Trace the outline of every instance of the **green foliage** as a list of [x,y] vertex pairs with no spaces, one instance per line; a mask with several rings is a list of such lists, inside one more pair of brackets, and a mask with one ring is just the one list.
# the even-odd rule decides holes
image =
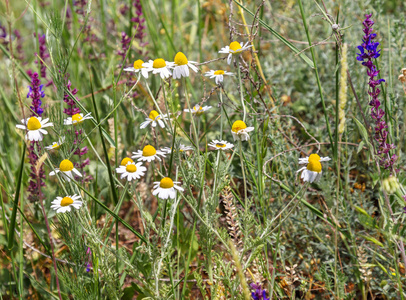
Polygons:
[[[0,134],[0,294],[6,298],[59,299],[58,288],[63,299],[245,299],[228,242],[235,243],[247,284],[259,284],[271,299],[307,299],[323,297],[338,299],[364,299],[368,298],[405,299],[405,227],[404,200],[406,180],[404,173],[406,85],[397,79],[405,66],[405,4],[401,1],[254,1],[142,1],[142,14],[132,1],[84,1],[10,1],[2,3],[0,87],[2,130]],[[372,123],[365,71],[355,57],[362,37],[361,21],[367,12],[372,12],[381,54],[376,61],[386,82],[380,86],[389,134],[388,142],[398,146],[390,153],[398,156],[396,171],[377,168],[376,144],[371,137],[375,130],[364,122]],[[41,157],[45,152],[43,198],[45,216],[40,202],[27,202],[32,171],[37,166],[31,165],[24,138],[25,132],[14,126],[31,115],[31,97],[26,97],[31,78],[27,70],[47,72],[40,80],[46,95],[43,99],[44,116],[53,123],[42,141],[34,146],[32,154]],[[189,61],[199,61],[199,72],[191,71],[187,80],[163,79],[150,72],[148,78],[123,70],[139,59],[146,61],[160,57],[171,62],[178,51],[182,51]],[[347,59],[353,89],[348,85],[345,132],[337,137],[336,110],[340,51],[336,46],[337,41],[350,45]],[[144,175],[129,183],[116,171],[122,159],[150,144],[159,150],[165,147],[173,149],[153,162],[142,162],[147,168]],[[334,158],[322,163],[322,180],[309,185],[300,181],[298,158],[312,154]],[[93,118],[73,126],[64,126],[66,99],[71,99],[84,115],[90,112]],[[76,194],[81,196],[82,207],[58,214],[50,207],[53,199]],[[84,176],[69,182],[60,177],[47,175],[68,158]],[[163,177],[170,177],[181,189],[174,199],[162,199],[152,193]],[[227,55],[217,52],[233,40],[254,46],[227,65]],[[255,128],[240,147],[231,134],[232,123],[245,117],[246,126]],[[140,128],[152,109],[171,115],[162,129],[160,125]],[[211,69],[233,72],[219,85],[203,74]],[[207,145],[216,138],[235,144],[229,151],[215,150]],[[400,185],[393,194],[387,194],[382,184],[392,174]],[[205,113],[193,115],[183,109],[211,105]],[[65,138],[59,149],[48,150],[44,147]],[[47,43],[40,45],[37,36],[44,35]],[[133,18],[146,19],[139,25]],[[181,150],[183,144],[193,150]],[[46,220],[51,223],[49,235]]]

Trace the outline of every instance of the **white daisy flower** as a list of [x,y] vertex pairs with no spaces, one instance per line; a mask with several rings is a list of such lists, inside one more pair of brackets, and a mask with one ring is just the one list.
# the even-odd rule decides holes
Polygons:
[[51,150],[56,150],[60,149],[60,146],[64,143],[65,139],[65,138],[63,135],[59,140],[58,142],[53,142],[52,145],[44,147],[46,148],[44,149]]
[[152,193],[154,196],[158,196],[158,198],[162,199],[166,199],[170,198],[171,199],[175,199],[176,197],[177,190],[180,191],[184,191],[184,189],[176,184],[180,184],[180,182],[173,182],[171,178],[167,177],[165,177],[159,182],[154,182],[154,189]]
[[164,118],[165,122],[168,118],[167,119],[167,115],[160,115],[157,111],[153,110],[152,110],[149,115],[148,118],[144,119],[147,120],[140,124],[140,129],[146,128],[150,123],[152,127],[156,127],[158,123],[161,128],[162,128],[166,127],[165,126],[164,122],[162,121]]
[[188,61],[187,57],[181,52],[179,52],[175,55],[174,62],[173,79],[179,79],[182,77],[189,77],[189,68],[193,70],[194,72],[198,72],[198,69],[194,64],[198,63],[193,61]]
[[206,111],[210,109],[211,108],[213,107],[211,106],[203,106],[203,107],[199,105],[195,105],[192,109],[184,109],[185,112],[191,112],[192,114],[201,115]]
[[212,78],[216,78],[215,79],[216,84],[219,84],[223,82],[224,76],[225,75],[229,76],[233,76],[234,75],[233,73],[222,70],[218,70],[214,71],[215,70],[211,70],[207,72],[206,71],[205,76]]
[[85,120],[88,119],[92,119],[91,112],[90,112],[84,116],[83,117],[83,113],[76,114],[64,120],[64,125],[76,125],[81,123]]
[[63,159],[65,160],[62,160],[59,166],[59,168],[55,168],[55,171],[51,171],[49,174],[49,176],[53,176],[57,173],[61,172],[62,177],[68,181],[69,183],[71,179],[74,179],[74,177],[72,176],[76,175],[82,177],[82,174],[76,169],[71,161],[67,159]]
[[297,173],[302,171],[301,178],[306,182],[310,182],[310,183],[319,181],[321,177],[322,173],[322,167],[321,162],[329,161],[332,159],[328,157],[321,157],[317,154],[312,154],[308,157],[304,158],[299,158],[299,164],[307,164],[307,166],[302,168],[297,171]]
[[244,46],[243,42],[239,43],[235,41],[233,42],[231,42],[229,46],[226,46],[220,49],[219,53],[229,54],[227,59],[227,63],[230,64],[232,59],[233,55],[238,55],[244,51],[249,49],[249,48],[253,46],[248,44],[251,42],[247,42]]
[[[138,179],[145,175],[145,171],[148,169],[146,167],[142,166],[142,162],[138,162],[137,165],[135,162],[131,161],[127,161],[127,162],[123,167],[123,160],[122,163],[116,170],[117,173],[121,174],[121,179],[125,178],[130,182],[134,179]],[[131,158],[126,158],[129,159]]]
[[212,140],[212,142],[207,145],[216,149],[214,150],[224,150],[222,151],[228,150],[234,147],[234,145],[224,140],[218,141],[220,140]]
[[125,71],[138,73],[140,72],[144,78],[148,78],[148,72],[146,68],[146,67],[143,66],[144,62],[143,61],[139,59],[140,60],[135,61],[133,65],[133,67],[124,68],[123,70]]
[[147,145],[142,149],[144,150],[138,150],[137,152],[133,152],[134,156],[133,154],[132,158],[137,158],[138,161],[145,161],[150,162],[155,160],[156,159],[160,161],[161,161],[161,158],[159,156],[165,157],[165,152],[164,152],[160,150],[156,150],[153,146],[149,145]]
[[78,209],[82,206],[83,202],[78,199],[81,199],[80,195],[76,195],[63,197],[56,197],[56,199],[55,200],[51,202],[51,208],[57,211],[55,212],[57,213],[61,213],[70,212],[72,207],[76,209]]
[[173,62],[168,62],[161,58],[158,58],[154,60],[148,60],[150,61],[145,63],[141,66],[145,67],[148,72],[152,72],[154,74],[160,74],[160,77],[163,79],[169,78],[172,74],[171,73],[170,68],[172,68],[174,64]]
[[231,131],[234,141],[238,139],[242,139],[240,140],[243,141],[249,140],[250,137],[248,133],[252,131],[256,128],[252,127],[247,127],[245,123],[241,120],[238,120],[233,123]]
[[49,117],[43,120],[41,119],[43,118],[34,116],[26,119],[22,119],[21,122],[24,125],[17,124],[16,127],[20,129],[27,130],[27,132],[25,138],[29,140],[30,141],[42,141],[43,137],[44,134],[48,134],[48,132],[42,128],[53,126],[53,123],[48,123],[49,119]]
[[[175,149],[175,151],[178,150],[179,152],[183,152],[191,150],[193,150],[195,149],[191,146],[186,146],[182,144],[180,144],[178,149]],[[169,154],[172,152],[172,148],[166,147],[161,149],[163,150],[161,151],[163,151]]]
[[134,162],[130,157],[126,157],[122,159],[120,165],[121,166],[125,166],[129,163],[133,163]]

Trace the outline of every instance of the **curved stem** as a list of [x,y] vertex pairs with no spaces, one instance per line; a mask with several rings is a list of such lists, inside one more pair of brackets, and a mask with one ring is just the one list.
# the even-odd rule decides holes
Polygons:
[[41,206],[44,217],[45,223],[47,228],[48,234],[50,241],[52,256],[53,263],[55,274],[57,287],[58,291],[59,299],[62,300],[60,289],[59,280],[57,272],[57,268],[54,250],[54,244],[53,244],[51,232],[48,220],[43,202],[41,190],[41,185],[40,178],[41,177],[37,176],[37,184],[39,191],[38,195],[39,197],[39,202]]
[[239,143],[239,152],[241,168],[243,177],[244,189],[245,210],[247,210],[248,209],[247,204],[248,199],[247,196],[247,189],[245,173],[244,166],[242,150],[242,142],[240,138]]
[[239,55],[237,58],[237,68],[239,84],[240,96],[241,103],[243,110],[243,120],[245,123],[246,115],[246,109],[245,107],[243,94],[242,85],[241,74],[239,61],[240,59]]

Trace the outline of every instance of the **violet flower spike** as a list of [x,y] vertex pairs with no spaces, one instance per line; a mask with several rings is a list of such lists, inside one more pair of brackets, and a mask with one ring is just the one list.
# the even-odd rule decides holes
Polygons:
[[[38,35],[39,50],[39,54],[38,55],[41,59],[36,60],[36,63],[40,65],[41,76],[42,78],[46,78],[46,67],[43,62],[44,61],[50,56],[47,50],[46,43],[46,38],[45,34],[41,35]],[[35,32],[34,35],[35,36],[36,36]]]
[[[30,179],[28,189],[29,195],[28,199],[32,202],[39,200],[40,192],[43,197],[40,187],[45,185],[44,178],[45,180],[45,173],[42,165],[39,171],[39,181],[36,173],[36,166],[38,159],[37,152],[41,153],[41,142],[30,142],[28,149],[29,154],[28,154],[31,167],[30,168]],[[31,98],[32,100],[30,108],[31,112],[30,116],[40,117],[43,113],[43,109],[41,107],[42,103],[41,98],[44,98],[45,94],[43,87],[40,81],[38,73],[33,73],[30,71],[26,72],[31,76],[31,86],[29,86],[29,91],[27,94],[27,98]],[[35,150],[36,147],[37,153]]]
[[371,116],[375,123],[374,132],[374,138],[378,145],[377,152],[379,159],[379,164],[386,169],[392,169],[398,157],[394,154],[390,157],[390,150],[395,149],[396,145],[387,143],[388,133],[387,129],[388,127],[384,119],[385,111],[381,108],[381,104],[379,97],[381,91],[378,86],[386,80],[377,78],[380,72],[374,64],[373,59],[380,57],[380,49],[378,50],[380,43],[375,41],[377,34],[373,32],[372,26],[375,24],[371,19],[372,14],[367,14],[365,19],[363,22],[364,29],[363,30],[364,34],[361,45],[357,47],[359,51],[357,54],[357,60],[362,62],[362,63],[367,69],[367,75],[370,77],[368,82],[369,88],[368,93],[371,99],[369,103],[371,107]]
[[[89,158],[84,159],[84,155],[88,152],[88,147],[79,148],[83,141],[83,130],[74,125],[74,130],[75,136],[73,142],[73,146],[75,150],[74,153],[78,158],[77,162],[73,165],[80,170],[82,175],[83,173],[82,182],[88,182],[93,179],[91,175],[86,176],[86,172],[84,170],[85,167],[90,164]],[[64,92],[64,102],[69,106],[63,110],[65,114],[71,117],[82,112],[78,106],[77,108],[76,102],[70,97],[68,93]],[[75,97],[78,102],[80,100],[75,96],[78,92],[76,88],[72,89],[70,80],[68,79],[69,75],[68,73],[65,81],[67,81],[65,85],[68,91]],[[80,177],[74,179],[80,180]]]
[[259,283],[255,284],[256,283],[251,283],[250,286],[251,288],[255,290],[255,291],[251,293],[252,298],[255,300],[270,300],[270,298],[267,298],[266,295],[266,290],[262,289],[262,287]]

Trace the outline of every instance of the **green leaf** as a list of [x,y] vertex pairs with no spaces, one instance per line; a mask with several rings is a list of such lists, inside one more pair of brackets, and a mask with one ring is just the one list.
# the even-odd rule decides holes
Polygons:
[[364,144],[365,145],[364,141],[361,141],[359,144],[358,148],[357,149],[357,154],[360,153],[363,148]]
[[[267,24],[261,19],[257,17],[258,22],[266,29],[268,30],[277,38],[294,52],[300,56],[311,68],[314,68],[314,65],[312,61],[302,52],[298,49],[281,35]],[[242,5],[235,0],[233,0],[234,2],[249,14],[253,17],[255,16],[253,12],[252,12]]]
[[371,156],[372,154],[372,159],[374,155],[374,150],[372,145],[369,141],[369,136],[367,130],[361,122],[359,121],[354,117],[354,120],[363,139],[365,144],[368,146]]
[[376,239],[375,238],[364,235],[359,235],[362,237],[367,240],[372,242],[377,245],[381,247],[385,247],[384,246],[381,242]]

